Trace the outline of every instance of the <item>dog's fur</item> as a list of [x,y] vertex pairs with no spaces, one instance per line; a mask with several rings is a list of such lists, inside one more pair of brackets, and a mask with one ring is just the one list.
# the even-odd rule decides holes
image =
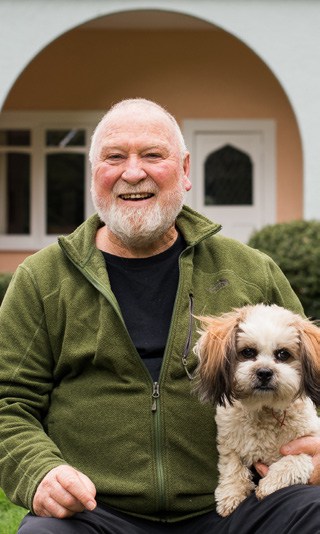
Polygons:
[[[219,465],[219,482],[215,494],[218,514],[227,517],[254,489],[259,500],[280,488],[295,484],[307,484],[313,469],[311,457],[305,454],[281,456],[280,447],[297,437],[308,435],[320,435],[320,426],[315,407],[320,404],[320,329],[310,321],[279,306],[259,304],[236,309],[219,317],[201,317],[203,329],[194,350],[200,360],[196,373],[196,389],[202,401],[218,404],[216,416],[218,436]],[[269,466],[268,474],[255,485],[252,479],[252,466],[259,461]]]

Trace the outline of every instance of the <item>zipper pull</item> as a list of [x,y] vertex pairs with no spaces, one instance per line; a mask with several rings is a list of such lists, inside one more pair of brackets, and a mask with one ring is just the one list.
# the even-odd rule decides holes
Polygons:
[[154,382],[153,385],[152,398],[154,399],[153,401],[152,408],[152,412],[155,412],[157,409],[157,399],[159,398],[160,394],[160,389],[159,384],[158,382]]

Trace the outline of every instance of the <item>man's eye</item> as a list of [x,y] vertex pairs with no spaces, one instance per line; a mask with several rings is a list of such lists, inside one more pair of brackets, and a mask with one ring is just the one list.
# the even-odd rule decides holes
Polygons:
[[153,152],[149,152],[151,153],[148,153],[144,156],[150,159],[157,159],[161,158],[161,154]]
[[282,349],[276,350],[274,353],[276,360],[283,362],[288,360],[291,356],[291,354],[287,349],[283,348]]
[[106,158],[108,160],[114,161],[123,159],[124,156],[121,154],[109,154],[111,155],[107,155]]
[[243,349],[240,353],[243,358],[248,359],[254,359],[257,355],[257,350],[253,348],[249,347]]

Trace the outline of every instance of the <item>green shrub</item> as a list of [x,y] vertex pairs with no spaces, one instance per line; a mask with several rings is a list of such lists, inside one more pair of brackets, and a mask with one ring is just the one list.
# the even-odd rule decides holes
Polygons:
[[295,221],[267,226],[252,235],[248,243],[251,247],[256,248],[266,253],[273,258],[282,270],[290,282],[293,289],[299,298],[304,308],[306,316],[320,320],[320,221]]
[[19,525],[24,516],[27,514],[27,510],[19,507],[11,503],[7,498],[2,490],[0,488],[0,530],[1,534],[16,534]]
[[12,277],[12,274],[6,273],[0,273],[0,304],[1,304],[8,286]]

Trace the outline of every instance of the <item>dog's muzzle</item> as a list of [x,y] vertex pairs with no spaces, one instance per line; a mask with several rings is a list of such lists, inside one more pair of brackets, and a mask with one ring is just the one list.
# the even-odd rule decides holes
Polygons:
[[257,379],[256,388],[261,389],[273,389],[271,382],[274,375],[274,373],[272,369],[268,368],[260,368],[256,370],[256,375]]

